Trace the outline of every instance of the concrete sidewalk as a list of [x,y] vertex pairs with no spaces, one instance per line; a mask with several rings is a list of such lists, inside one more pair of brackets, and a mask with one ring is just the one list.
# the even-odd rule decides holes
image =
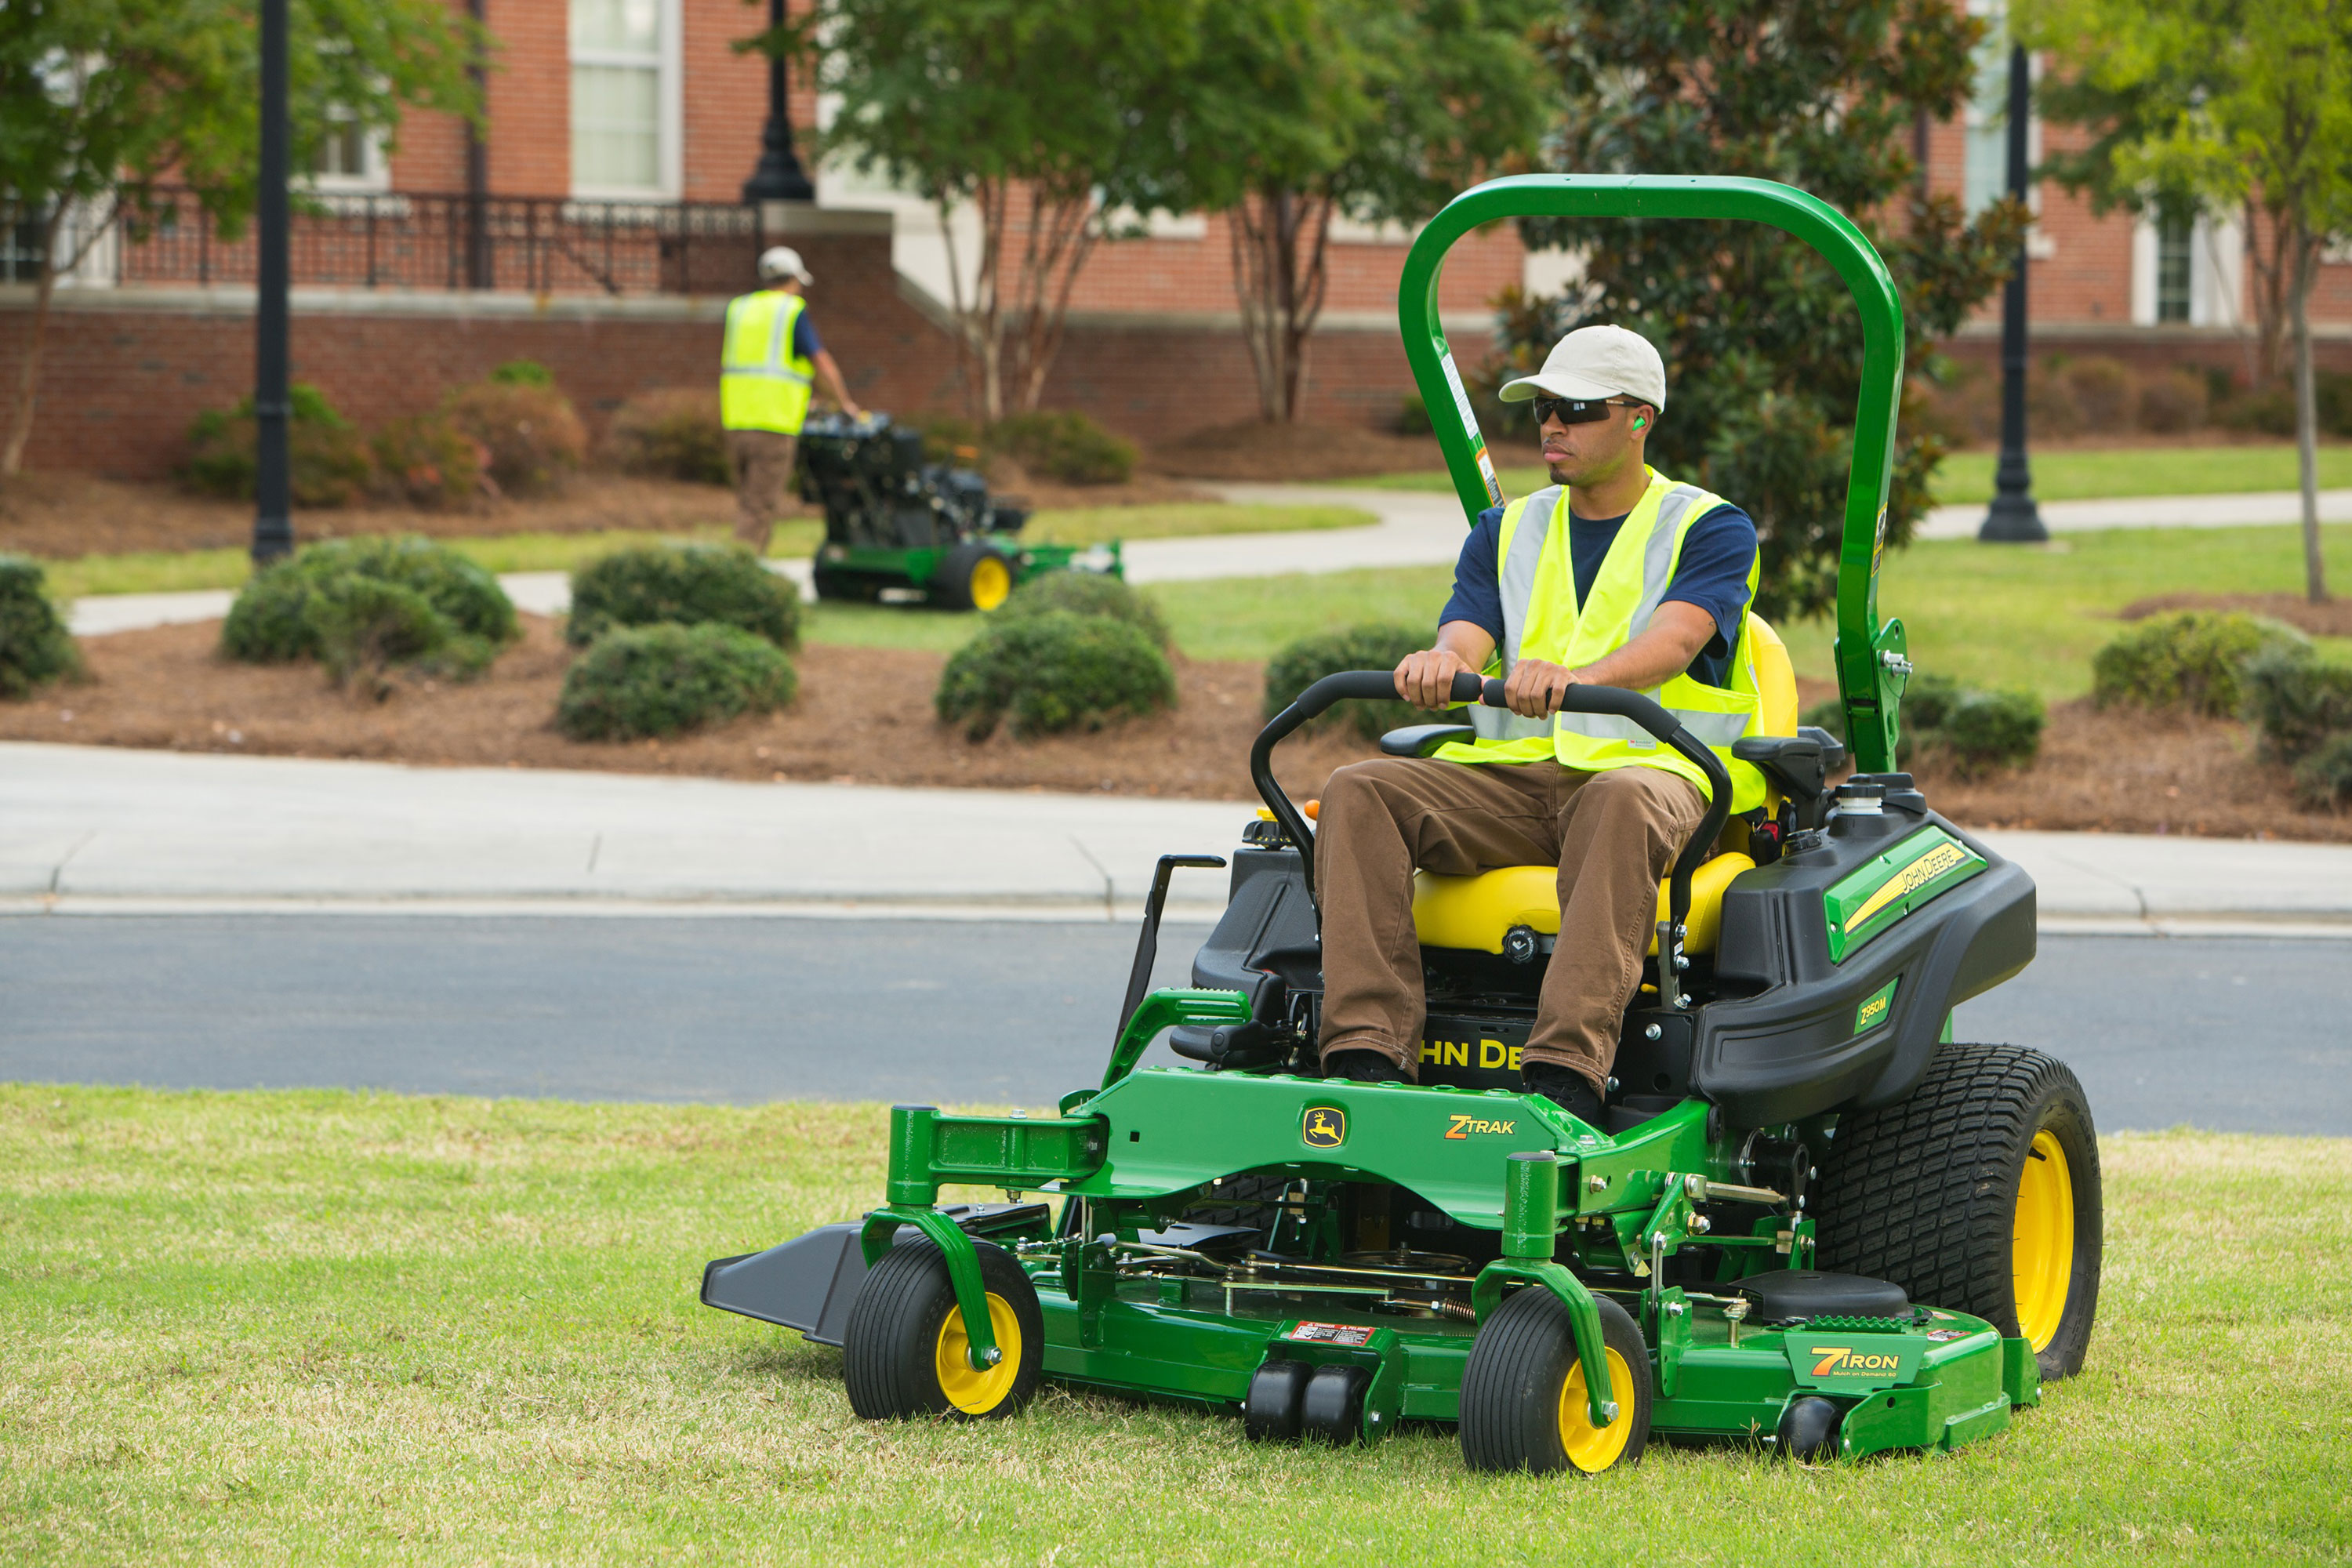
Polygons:
[[[1209,487],[1237,503],[1349,505],[1370,511],[1381,521],[1368,528],[1141,540],[1123,546],[1127,579],[1138,584],[1226,577],[1331,573],[1362,568],[1452,564],[1462,547],[1465,528],[1457,500],[1449,493],[1378,489],[1335,485],[1224,484]],[[2299,521],[2299,500],[2292,491],[2043,503],[2041,515],[2053,533],[2137,527],[2216,527],[2289,524]],[[226,591],[86,596],[71,607],[71,630],[83,637],[221,618],[233,596]],[[555,616],[569,608],[568,575],[561,571],[507,574],[499,579],[520,610]],[[1983,520],[1984,506],[1936,508],[1922,524],[1919,538],[1972,539]],[[2352,521],[2352,489],[2322,492],[2321,514],[2326,521]],[[777,560],[769,567],[798,584],[804,599],[814,597],[808,562]]]
[[[0,743],[0,910],[102,912],[292,909],[352,911],[702,912],[1101,920],[1132,918],[1162,852],[1228,854],[1254,809],[1247,804],[1023,793],[742,783],[558,771],[408,768],[386,764]],[[2144,932],[2236,931],[2352,937],[2352,846],[2021,832],[1983,835],[2036,877],[2046,929]],[[1222,875],[1192,871],[1179,876],[1172,908],[1179,918],[1210,919],[1223,903]]]

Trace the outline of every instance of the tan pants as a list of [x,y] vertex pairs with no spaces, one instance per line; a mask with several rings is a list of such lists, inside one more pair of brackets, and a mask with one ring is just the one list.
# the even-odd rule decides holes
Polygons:
[[1561,928],[1539,992],[1538,1016],[1523,1059],[1570,1067],[1602,1090],[1617,1049],[1620,1021],[1639,987],[1643,959],[1654,929],[1659,883],[1704,815],[1705,803],[1692,784],[1661,770],[1639,766],[1588,774],[1549,763],[1500,765],[1384,758],[1351,764],[1332,775],[1321,805],[1315,847],[1325,984],[1321,1051],[1374,1050],[1414,1076],[1425,1017],[1422,969],[1411,907],[1414,868],[1463,877],[1513,865],[1558,864]]
[[798,510],[792,491],[796,442],[795,435],[766,430],[730,429],[726,432],[727,454],[740,514],[735,535],[759,554],[765,556],[776,520]]

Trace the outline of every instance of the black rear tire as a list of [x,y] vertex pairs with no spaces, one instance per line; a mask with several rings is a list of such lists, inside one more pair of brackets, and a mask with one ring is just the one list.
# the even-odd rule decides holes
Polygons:
[[[1875,1277],[1901,1285],[1913,1301],[1983,1317],[2004,1335],[2032,1340],[2043,1380],[2061,1379],[2081,1370],[2095,1320],[2103,1255],[2101,1182],[2094,1125],[2085,1093],[2069,1068],[2043,1053],[2003,1045],[1947,1044],[1910,1098],[1895,1104],[1840,1118],[1813,1190],[1820,1268]],[[2048,1205],[2061,1201],[2071,1234],[2056,1235]]]
[[974,1372],[961,1357],[964,1331],[944,1257],[930,1239],[901,1242],[884,1256],[864,1282],[844,1331],[845,1378],[853,1410],[870,1420],[941,1414],[956,1419],[997,1419],[1015,1413],[1032,1399],[1040,1377],[1044,1340],[1041,1307],[1027,1276],[1009,1253],[987,1241],[975,1243],[1003,1365],[986,1373]]
[[989,611],[1002,604],[1016,581],[1011,559],[1003,552],[986,544],[968,542],[957,545],[946,554],[926,587],[931,602],[950,609]]
[[1507,1297],[1477,1333],[1465,1369],[1461,1394],[1459,1435],[1465,1462],[1472,1470],[1546,1474],[1569,1469],[1589,1474],[1639,1462],[1650,1433],[1652,1374],[1646,1345],[1633,1318],[1612,1300],[1596,1299],[1619,1414],[1607,1428],[1592,1428],[1584,1408],[1583,1384],[1566,1306],[1546,1288],[1530,1285]]
[[819,600],[832,602],[868,602],[876,596],[877,588],[871,581],[856,574],[842,573],[823,568],[814,568],[812,573],[814,591]]

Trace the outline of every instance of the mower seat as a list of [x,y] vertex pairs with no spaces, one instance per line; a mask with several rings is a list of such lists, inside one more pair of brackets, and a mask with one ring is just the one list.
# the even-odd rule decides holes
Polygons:
[[[1558,935],[1557,867],[1507,866],[1466,878],[1416,872],[1412,912],[1421,945],[1502,954],[1507,931],[1522,925],[1541,935]],[[1685,952],[1695,954],[1712,952],[1719,936],[1724,893],[1734,878],[1756,866],[1746,847],[1745,827],[1735,819],[1715,854],[1693,874],[1691,907],[1686,921]],[[1759,616],[1748,614],[1741,636],[1754,664],[1761,707],[1761,734],[1795,735],[1800,706],[1792,665],[1783,642]],[[1668,919],[1668,889],[1661,882],[1656,921]],[[1768,794],[1767,810],[1777,810],[1778,800]],[[1647,952],[1655,956],[1654,933]]]

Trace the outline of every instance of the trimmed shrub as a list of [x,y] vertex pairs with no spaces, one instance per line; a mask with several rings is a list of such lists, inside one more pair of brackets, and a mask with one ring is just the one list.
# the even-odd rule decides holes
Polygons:
[[427,510],[459,510],[491,493],[487,479],[488,449],[439,413],[397,416],[379,430],[373,441],[379,490]]
[[1423,437],[1434,435],[1433,424],[1424,399],[1418,392],[1406,394],[1400,401],[1390,426],[1394,434],[1409,437]]
[[415,666],[422,672],[458,679],[470,679],[488,667],[496,650],[487,639],[457,631],[421,592],[402,584],[345,572],[315,584],[303,606],[304,618],[322,665],[337,685],[360,688],[379,700],[390,692],[387,671],[395,665]]
[[[1430,634],[1398,622],[1373,622],[1304,637],[1281,649],[1266,667],[1264,712],[1269,719],[1281,711],[1313,682],[1328,675],[1349,670],[1393,668],[1407,656],[1430,647]],[[1390,729],[1435,721],[1438,716],[1399,700],[1381,702],[1353,701],[1336,709],[1318,723],[1351,722],[1367,740],[1374,740]]]
[[499,384],[551,387],[555,384],[552,374],[543,363],[528,358],[516,358],[503,363],[490,371],[488,380]]
[[969,468],[978,465],[988,444],[977,426],[970,419],[949,413],[924,413],[898,419],[896,423],[920,431],[923,440],[923,460]]
[[2200,427],[2207,422],[2210,406],[2210,394],[2206,378],[2186,369],[2176,368],[2145,382],[2139,391],[2137,414],[2140,428],[2152,433],[2175,434]]
[[950,658],[934,698],[939,719],[961,727],[971,741],[984,740],[1008,717],[1012,734],[1020,739],[1081,729],[1097,731],[1114,721],[1171,709],[1177,701],[1175,677],[1167,658],[1142,630],[1122,620],[1051,610],[1008,620],[992,614],[980,633]]
[[1931,730],[1922,730],[1921,742],[1944,751],[1960,777],[1974,777],[2006,767],[2030,765],[2036,757],[2046,720],[2045,705],[2038,695],[2027,690],[2007,689],[1992,691],[1964,690],[1944,709],[1940,722]]
[[669,387],[637,394],[625,401],[614,414],[605,446],[611,461],[625,472],[720,485],[731,482],[718,392],[704,387]]
[[312,598],[344,577],[359,576],[396,584],[419,596],[446,623],[450,635],[475,637],[483,645],[482,660],[519,634],[514,607],[490,574],[452,550],[420,537],[368,537],[320,542],[252,577],[237,595],[223,626],[221,650],[226,657],[251,663],[280,662],[320,654],[320,622],[310,612]]
[[1063,571],[1043,574],[1017,586],[993,615],[994,619],[1016,618],[1059,610],[1084,616],[1103,616],[1133,626],[1163,650],[1171,647],[1171,634],[1156,603],[1118,577],[1089,572]]
[[2352,729],[2336,733],[2296,764],[2294,773],[2298,802],[2310,810],[2327,810],[2352,804]]
[[80,655],[63,616],[46,594],[44,569],[35,561],[16,554],[0,554],[0,699],[17,700],[58,679],[80,673]]
[[[1924,756],[1940,756],[1963,778],[1978,777],[2003,767],[2030,765],[2036,757],[2046,721],[2046,709],[2039,695],[2021,689],[1982,690],[1967,688],[1941,674],[1919,674],[1908,682],[1900,704],[1896,766],[1905,768]],[[1838,698],[1828,698],[1803,710],[1800,723],[1822,728],[1843,742],[1846,737],[1843,709]]]
[[986,432],[986,447],[1014,459],[1030,473],[1076,486],[1118,484],[1131,479],[1137,456],[1135,445],[1108,433],[1085,415],[1074,411],[1055,412],[1037,411],[1007,416]]
[[2099,650],[2093,659],[2094,700],[2103,708],[2121,703],[2158,710],[2179,708],[2216,716],[2234,715],[2242,704],[2240,671],[2248,660],[2271,647],[2308,647],[2307,640],[2292,627],[2243,614],[2189,611],[2150,617]]
[[2323,431],[2337,437],[2352,437],[2352,371],[2345,372],[2318,372],[2315,374],[2315,399],[2317,422]]
[[[349,504],[371,481],[373,466],[367,443],[312,383],[294,383],[289,389],[289,474],[292,501],[305,508],[335,508]],[[190,455],[180,471],[184,483],[198,492],[230,499],[252,500],[256,492],[257,427],[250,395],[229,410],[208,410],[199,415],[189,428]]]
[[501,491],[517,497],[544,494],[556,489],[581,467],[586,451],[586,433],[570,401],[551,384],[488,380],[460,388],[446,400],[441,410],[457,429],[480,443],[487,451],[489,474]]
[[2137,386],[2133,374],[2121,361],[2102,355],[2070,361],[2062,373],[2084,429],[2095,432],[2120,431],[2131,426],[2137,404]]
[[2294,763],[2313,755],[2352,731],[2352,667],[2314,658],[2307,647],[2281,643],[2247,660],[2240,672],[2246,714],[2262,735],[2264,752],[2276,761]]
[[2214,421],[2227,428],[2281,437],[2294,435],[2296,427],[2295,401],[2291,388],[2284,384],[2242,393],[2218,405],[2213,411]]
[[798,647],[799,592],[790,581],[765,569],[749,551],[734,546],[688,543],[636,547],[607,555],[573,573],[566,639],[576,647],[593,643],[612,627],[663,624],[733,626],[786,650]]
[[675,734],[751,712],[766,712],[789,704],[796,695],[797,677],[790,659],[774,643],[735,626],[717,623],[689,626],[667,622],[640,626],[615,626],[604,632],[567,671],[555,718],[560,732],[575,741],[624,741]]
[[2030,369],[2027,380],[2028,426],[2034,437],[2058,437],[2078,434],[2084,426],[2083,411],[2064,374],[2065,362],[2053,358]]

